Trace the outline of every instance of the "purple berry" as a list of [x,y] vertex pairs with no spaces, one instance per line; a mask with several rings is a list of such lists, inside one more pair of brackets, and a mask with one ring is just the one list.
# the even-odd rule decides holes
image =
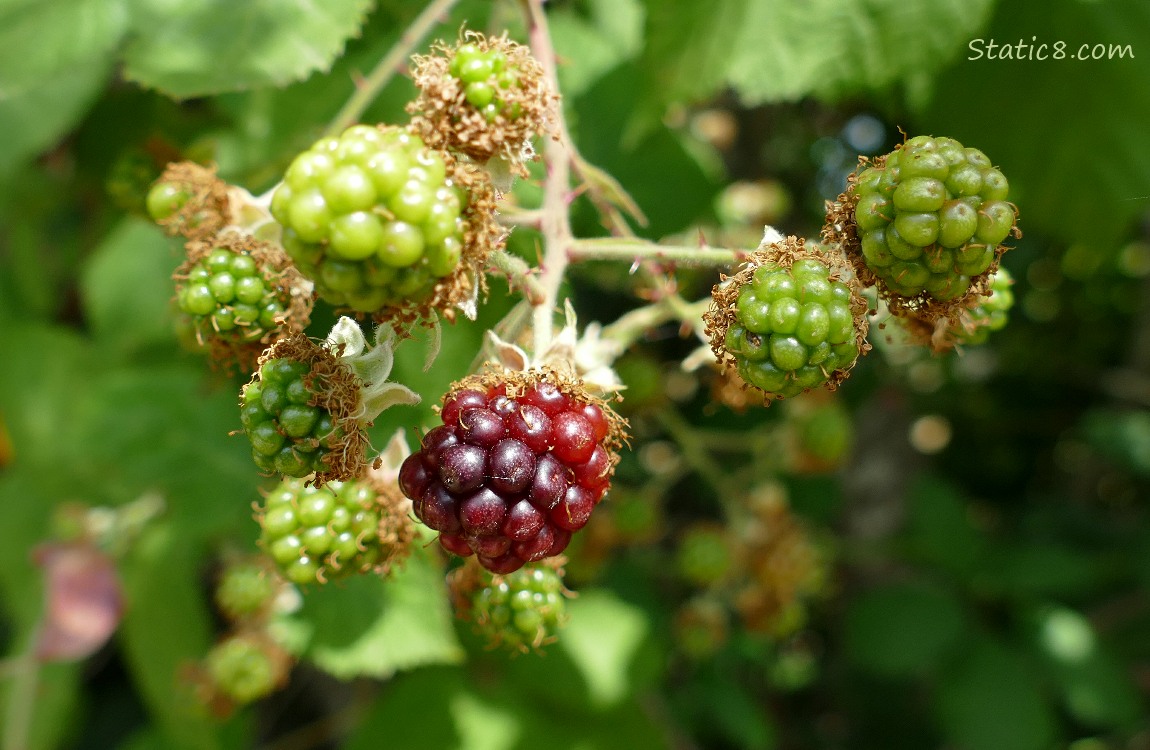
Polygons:
[[453,494],[464,494],[478,487],[484,482],[485,476],[486,451],[480,446],[465,444],[448,445],[439,452],[439,477],[444,487]]

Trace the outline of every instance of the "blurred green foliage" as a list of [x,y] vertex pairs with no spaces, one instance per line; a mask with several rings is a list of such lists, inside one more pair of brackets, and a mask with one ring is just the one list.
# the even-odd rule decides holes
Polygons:
[[[714,208],[730,183],[767,183],[784,197],[755,215],[810,238],[859,155],[883,154],[906,134],[949,135],[987,152],[1009,177],[1025,235],[1003,261],[1017,280],[1011,323],[984,346],[937,358],[880,343],[833,398],[848,412],[854,447],[830,473],[792,462],[785,447],[789,418],[782,408],[734,410],[717,402],[714,373],[679,370],[694,345],[670,326],[653,331],[620,365],[634,397],[623,404],[636,436],[611,497],[571,552],[572,622],[545,655],[488,653],[464,623],[452,622],[440,558],[421,547],[401,575],[308,592],[279,635],[303,658],[286,691],[222,720],[198,705],[184,676],[223,631],[210,596],[220,555],[255,548],[251,505],[264,487],[236,430],[238,379],[213,372],[178,344],[168,299],[181,248],[140,215],[144,192],[170,159],[216,161],[224,178],[258,193],[273,186],[294,154],[311,143],[422,8],[401,0],[207,3],[146,0],[6,0],[0,3],[0,550],[0,629],[7,656],[0,691],[3,750],[31,748],[529,748],[666,748],[960,748],[967,750],[1146,748],[1150,615],[1150,119],[1150,5],[1136,0],[1011,2],[557,0],[547,4],[571,132],[583,156],[619,179],[650,220],[635,231],[651,240],[684,236],[753,247],[764,221],[735,226]],[[124,508],[142,496],[160,496],[165,508],[116,559],[129,605],[115,640],[86,662],[46,665],[30,677],[23,660],[42,614],[43,585],[31,551],[54,534],[63,503]],[[723,522],[741,540],[763,521],[750,510],[767,489],[780,495],[835,563],[827,584],[774,636],[754,626],[731,579],[703,592],[675,575],[675,541],[693,521]],[[515,302],[496,278],[479,318],[446,329],[440,359],[424,373],[425,334],[401,345],[393,376],[423,394],[423,405],[386,411],[371,433],[377,447],[402,426],[413,443],[446,386],[465,374],[484,336]],[[580,312],[604,322],[639,304],[627,267],[573,267],[569,289]],[[1111,59],[968,59],[974,39],[1008,44],[1129,45],[1133,55]],[[524,37],[516,3],[463,0],[433,33],[451,40],[463,25]],[[402,122],[414,87],[399,75],[371,105],[366,121]],[[701,594],[717,603],[717,618],[693,621],[691,648],[681,642],[684,603]],[[677,280],[686,297],[706,296],[718,272],[682,270]],[[603,233],[587,200],[571,206],[582,235]],[[534,262],[538,236],[517,229],[509,248]],[[309,332],[322,337],[335,316],[321,307]],[[773,568],[746,575],[751,587],[783,575]],[[527,183],[515,195],[528,204],[538,193]],[[784,557],[747,543],[774,566]]]

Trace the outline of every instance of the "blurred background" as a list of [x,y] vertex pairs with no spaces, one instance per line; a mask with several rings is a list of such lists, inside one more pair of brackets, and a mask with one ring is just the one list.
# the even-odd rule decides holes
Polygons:
[[[309,10],[270,0],[220,5],[148,0],[7,0],[0,4],[0,618],[0,723],[4,750],[31,748],[616,748],[1142,750],[1150,745],[1150,3],[1133,0],[992,1],[560,0],[546,4],[571,136],[584,158],[616,177],[648,219],[633,230],[649,240],[753,249],[766,225],[811,238],[857,163],[920,133],[951,137],[984,151],[1009,179],[1023,234],[1002,261],[1015,280],[1009,324],[981,344],[938,356],[907,344],[890,321],[874,320],[870,352],[840,389],[762,407],[707,366],[688,373],[681,365],[700,343],[673,323],[653,329],[618,361],[633,438],[607,499],[568,551],[569,623],[541,654],[492,651],[453,610],[442,581],[451,564],[424,546],[398,575],[303,591],[274,633],[295,663],[280,691],[222,712],[196,699],[198,667],[228,627],[212,600],[222,569],[257,550],[252,505],[273,483],[258,475],[238,430],[237,391],[248,375],[226,376],[181,345],[169,303],[182,249],[143,215],[144,195],[170,160],[218,164],[220,176],[257,194],[274,186],[295,154],[309,146],[424,7],[399,0],[334,0]],[[478,318],[446,328],[440,359],[424,374],[425,333],[400,348],[393,378],[419,388],[424,404],[388,410],[371,431],[377,448],[402,426],[413,446],[447,385],[465,375],[484,335],[516,301],[498,278]],[[566,290],[584,321],[608,322],[643,303],[626,265],[594,262],[572,266]],[[463,26],[527,41],[516,2],[456,2],[427,38],[453,41]],[[374,101],[363,121],[401,123],[415,87],[401,74]],[[707,297],[719,270],[678,269],[677,288],[688,301]],[[571,206],[578,237],[605,234],[595,209],[583,198]],[[534,262],[539,236],[517,228],[508,249]],[[336,315],[320,304],[308,332],[323,337]],[[538,200],[538,180],[523,181],[511,197],[526,206]],[[45,642],[51,626],[72,622],[68,639]]]

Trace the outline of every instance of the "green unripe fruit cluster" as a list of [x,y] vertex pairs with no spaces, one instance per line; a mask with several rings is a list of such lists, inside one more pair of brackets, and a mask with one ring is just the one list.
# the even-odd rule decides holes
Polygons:
[[202,333],[211,332],[226,340],[243,341],[256,341],[277,327],[277,318],[283,315],[289,300],[273,285],[266,280],[256,260],[248,254],[218,247],[190,266],[177,289],[176,301],[180,310],[190,317],[195,328]]
[[240,417],[242,426],[252,445],[254,460],[262,471],[300,478],[324,469],[323,460],[340,436],[330,412],[314,403],[314,395],[307,382],[310,367],[306,363],[284,358],[267,360],[260,368],[259,378],[247,384],[242,391]]
[[229,566],[221,577],[215,591],[215,601],[221,612],[231,620],[240,621],[257,617],[268,611],[277,593],[278,579],[274,576],[262,565],[250,563],[243,563]]
[[561,574],[554,567],[530,564],[510,574],[496,575],[485,570],[480,573],[483,584],[474,594],[472,601],[473,617],[482,634],[489,638],[493,644],[501,644],[512,649],[525,650],[538,647],[554,637],[564,621],[566,602]]
[[736,552],[732,540],[721,526],[697,525],[688,529],[681,538],[675,556],[676,570],[683,579],[692,584],[705,586],[718,583],[732,573],[736,565]]
[[726,331],[725,348],[734,358],[738,374],[747,382],[776,397],[790,397],[827,383],[833,371],[850,368],[860,353],[851,306],[851,288],[842,282],[831,278],[828,266],[813,258],[797,259],[790,268],[772,264],[761,265],[740,291],[735,307],[736,318]]
[[492,48],[485,51],[473,43],[465,43],[456,50],[449,67],[450,74],[459,80],[463,87],[465,97],[469,103],[481,112],[490,123],[500,113],[512,121],[522,115],[522,106],[517,102],[508,102],[503,95],[507,91],[520,86],[519,75],[513,67],[509,67],[506,54],[498,48]]
[[980,298],[978,304],[970,309],[968,315],[971,326],[958,334],[958,342],[973,345],[985,342],[991,332],[1000,330],[1007,325],[1010,310],[1015,302],[1012,288],[1013,280],[1006,268],[1000,267],[991,279],[991,295]]
[[955,139],[916,136],[858,176],[854,190],[858,199],[853,212],[862,256],[867,267],[895,294],[909,298],[925,293],[938,301],[955,300],[968,292],[972,278],[988,271],[997,258],[997,248],[1013,231],[1016,219],[1015,209],[1007,200],[1009,182],[980,149],[965,148]]
[[323,138],[293,161],[272,197],[271,214],[284,227],[283,246],[302,274],[313,281],[320,296],[331,303],[367,313],[429,297],[437,281],[455,271],[462,257],[466,226],[462,217],[468,195],[451,181],[444,155],[428,148],[419,137],[399,128],[383,130],[359,124],[346,130],[339,138]]
[[206,670],[214,690],[238,704],[247,704],[267,696],[276,690],[284,676],[282,660],[268,651],[268,645],[259,639],[242,635],[234,635],[214,646],[206,658]]
[[381,512],[376,502],[377,493],[371,486],[361,481],[329,482],[321,487],[306,486],[302,480],[286,479],[265,497],[260,510],[261,544],[288,580],[300,586],[330,580],[371,570],[384,559],[386,553],[379,537]]

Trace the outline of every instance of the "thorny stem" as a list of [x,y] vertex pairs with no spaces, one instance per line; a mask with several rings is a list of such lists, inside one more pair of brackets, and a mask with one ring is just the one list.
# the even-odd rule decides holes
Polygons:
[[507,276],[510,283],[514,286],[519,288],[529,302],[533,305],[542,305],[547,299],[547,291],[540,283],[536,277],[535,271],[524,260],[501,249],[492,253],[489,259],[490,265]]
[[593,238],[574,240],[567,249],[568,261],[585,261],[596,260],[641,262],[647,260],[661,261],[680,265],[699,266],[732,265],[741,261],[748,255],[745,251],[711,247],[704,245],[697,246],[663,245],[641,240],[626,240],[615,238]]
[[[561,135],[546,141],[544,156],[547,165],[540,228],[543,236],[544,252],[539,280],[544,293],[543,299],[535,307],[533,324],[535,352],[539,353],[546,350],[552,338],[552,316],[557,307],[559,289],[564,277],[568,260],[567,251],[573,240],[568,211],[570,183],[570,155],[566,138]],[[556,57],[552,44],[542,0],[521,0],[527,15],[531,46],[553,91],[559,91]]]
[[356,90],[329,124],[325,132],[325,136],[335,136],[359,121],[365,111],[400,69],[404,61],[450,10],[458,0],[432,0],[410,25],[405,30],[397,42],[366,77],[356,82]]

